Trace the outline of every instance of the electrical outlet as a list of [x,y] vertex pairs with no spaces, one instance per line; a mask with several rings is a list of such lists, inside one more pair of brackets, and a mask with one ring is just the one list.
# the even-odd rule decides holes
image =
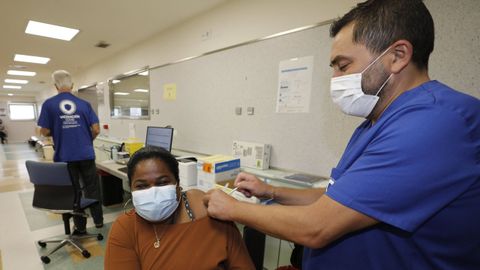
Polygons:
[[211,39],[212,33],[211,29],[206,31],[201,34],[201,40],[204,41]]
[[254,115],[254,107],[247,107],[247,114],[250,115]]
[[237,115],[241,115],[242,113],[242,107],[236,107],[235,110],[235,114]]

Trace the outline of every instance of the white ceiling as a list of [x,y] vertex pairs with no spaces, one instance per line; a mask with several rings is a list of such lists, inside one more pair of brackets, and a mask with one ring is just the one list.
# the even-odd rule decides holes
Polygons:
[[[78,1],[68,0],[0,0],[0,27],[2,40],[0,42],[0,97],[10,93],[27,96],[32,96],[39,91],[51,88],[50,74],[56,69],[65,69],[75,74],[97,62],[134,45],[162,31],[223,3],[228,0],[82,0]],[[79,29],[79,33],[71,42],[25,34],[25,29],[29,20],[59,25]],[[52,58],[47,65],[13,62],[15,53]],[[21,90],[2,89],[6,78],[17,79],[26,79],[30,81],[27,85],[23,85]],[[11,76],[5,73],[15,65],[23,66],[24,70],[37,72],[36,77]],[[100,40],[112,44],[106,49],[94,47]]]

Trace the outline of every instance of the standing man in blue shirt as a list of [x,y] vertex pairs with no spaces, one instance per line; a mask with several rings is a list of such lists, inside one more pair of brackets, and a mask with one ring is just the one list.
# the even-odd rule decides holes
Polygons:
[[297,190],[267,185],[252,175],[240,173],[235,183],[239,190],[248,196],[276,199],[278,205],[265,206],[239,202],[218,190],[210,191],[204,200],[210,216],[221,219],[234,220],[274,236],[305,245],[303,269],[480,269],[480,132],[480,101],[429,78],[428,71],[428,58],[434,47],[434,23],[429,11],[421,0],[370,0],[358,5],[332,24],[330,33],[333,40],[330,63],[333,69],[330,92],[333,100],[345,114],[367,118],[353,134],[336,168],[332,169],[330,183],[326,190],[320,189]]
[[[93,145],[93,141],[99,133],[99,119],[88,102],[77,97],[72,94],[73,84],[70,73],[61,69],[51,74],[58,93],[57,95],[48,99],[43,103],[38,123],[41,128],[40,133],[45,136],[53,136],[55,151],[54,162],[67,162],[75,184],[79,187],[83,187],[85,197],[100,200],[98,181],[95,163],[95,155]],[[103,227],[103,212],[100,204],[97,204],[90,208],[93,219],[97,228]],[[82,234],[86,233],[86,218],[78,216],[74,216],[75,229],[74,234]]]

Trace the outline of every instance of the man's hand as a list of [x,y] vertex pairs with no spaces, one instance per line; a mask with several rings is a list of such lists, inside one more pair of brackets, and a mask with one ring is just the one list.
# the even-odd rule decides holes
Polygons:
[[207,192],[203,199],[204,204],[207,208],[207,212],[209,216],[217,219],[224,220],[232,220],[232,216],[233,210],[238,202],[237,200],[228,195],[224,192],[218,189],[212,189]]
[[237,177],[235,181],[234,186],[238,187],[237,191],[241,192],[247,197],[255,196],[261,198],[273,198],[273,194],[274,188],[271,186],[265,183],[253,175],[247,173],[241,172]]
[[40,134],[45,137],[51,136],[51,130],[46,128],[43,128],[43,126],[40,130]]

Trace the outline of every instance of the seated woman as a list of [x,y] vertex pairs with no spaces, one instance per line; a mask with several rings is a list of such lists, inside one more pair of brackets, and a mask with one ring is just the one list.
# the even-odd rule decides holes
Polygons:
[[197,190],[190,190],[186,192],[182,192],[179,186],[179,175],[178,162],[169,152],[161,148],[148,146],[137,151],[131,158],[128,164],[128,177],[132,192],[132,199],[135,209],[118,217],[112,226],[108,239],[105,257],[105,269],[237,269],[255,269],[238,230],[233,223],[216,220],[208,217],[202,199],[204,192]]

